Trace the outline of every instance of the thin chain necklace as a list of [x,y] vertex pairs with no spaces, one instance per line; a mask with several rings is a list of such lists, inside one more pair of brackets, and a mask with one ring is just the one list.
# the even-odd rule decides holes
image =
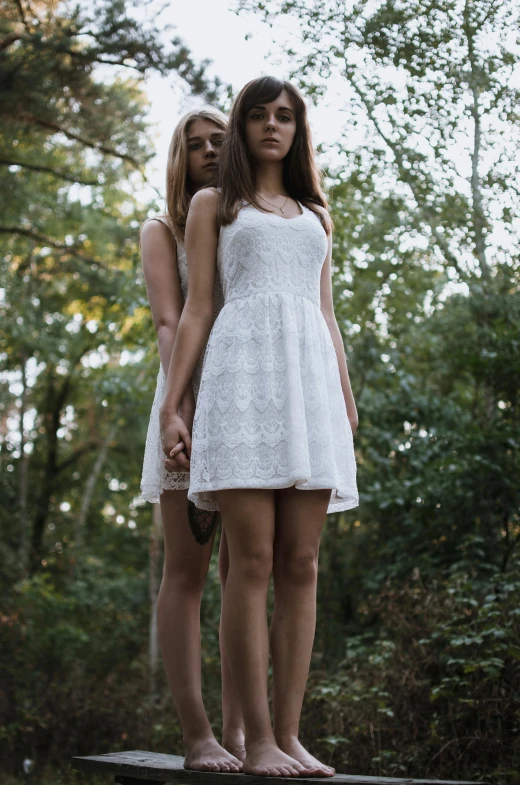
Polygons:
[[267,199],[257,192],[255,192],[258,197],[268,204],[276,209],[280,210],[280,212],[284,215],[285,213],[283,208],[284,208],[289,198],[289,196],[287,196],[282,206],[279,206],[274,204],[267,200]]

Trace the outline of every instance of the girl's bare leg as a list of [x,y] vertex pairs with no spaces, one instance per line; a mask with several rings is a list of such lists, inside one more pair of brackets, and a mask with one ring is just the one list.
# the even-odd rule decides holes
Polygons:
[[271,654],[273,665],[274,687],[274,731],[276,740],[280,748],[307,768],[313,769],[314,776],[333,776],[335,772],[308,753],[298,740],[300,718],[308,675],[315,632],[316,616],[316,596],[319,544],[330,495],[328,490],[303,491],[293,488],[278,491],[276,497],[276,523],[274,547],[274,587],[275,603],[271,629]]
[[[222,740],[222,746],[241,761],[245,759],[244,725],[240,707],[232,681],[226,656],[221,617],[220,630],[221,670],[222,676],[222,713],[223,717]],[[222,528],[219,552],[219,571],[221,587],[222,608],[225,588],[229,567],[229,556],[225,531]]]
[[201,597],[206,578],[213,541],[203,546],[197,543],[191,532],[187,516],[187,494],[182,491],[165,491],[161,497],[161,507],[164,541],[164,567],[157,607],[158,638],[167,679],[183,732],[186,768],[208,771],[239,772],[242,764],[218,743],[209,724],[202,698],[201,687],[200,613]]
[[243,769],[245,773],[263,776],[300,776],[307,773],[306,769],[278,747],[272,730],[267,693],[269,648],[266,607],[268,589],[272,567],[275,513],[274,492],[270,490],[226,490],[215,493],[220,506],[229,552],[229,567],[222,612],[223,635],[227,660],[244,719],[246,756]]

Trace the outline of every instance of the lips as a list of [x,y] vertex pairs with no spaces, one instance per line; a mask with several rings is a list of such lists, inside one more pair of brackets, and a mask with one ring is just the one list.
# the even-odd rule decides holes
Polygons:
[[206,164],[201,168],[215,168],[217,167],[217,163],[215,162],[211,162]]
[[262,140],[262,143],[272,143],[279,144],[279,141],[276,139],[272,138],[269,138]]

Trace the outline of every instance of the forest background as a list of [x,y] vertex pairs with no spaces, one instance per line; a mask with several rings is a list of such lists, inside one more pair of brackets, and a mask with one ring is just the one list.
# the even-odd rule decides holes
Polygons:
[[[320,149],[334,221],[334,293],[361,422],[355,438],[361,496],[360,509],[328,518],[320,557],[318,629],[301,733],[314,752],[346,773],[472,779],[507,785],[520,779],[519,485],[520,296],[519,5],[512,0],[376,0],[369,2],[238,0],[232,6],[243,18],[296,30],[298,41],[288,47],[293,79],[319,108],[333,85],[345,127],[331,150]],[[172,32],[167,38],[155,1],[134,8],[128,0],[102,0],[78,5],[50,0],[0,0],[0,560],[0,756],[3,782],[67,783],[84,781],[67,768],[71,755],[137,748],[179,753],[182,740],[158,659],[152,616],[161,568],[160,516],[138,500],[141,463],[158,359],[139,259],[139,226],[162,207],[162,199],[141,199],[153,153],[145,85],[152,74],[170,77],[187,93],[228,110],[234,92]],[[212,723],[219,732],[218,577],[212,562],[202,609],[204,691]]]

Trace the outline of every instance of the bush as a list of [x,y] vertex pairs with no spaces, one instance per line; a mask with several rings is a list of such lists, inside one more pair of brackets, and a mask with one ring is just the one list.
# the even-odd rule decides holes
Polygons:
[[406,585],[395,586],[389,581],[377,597],[367,600],[364,612],[378,615],[380,626],[377,632],[366,632],[348,639],[344,661],[331,676],[317,670],[311,674],[303,725],[306,739],[319,739],[320,753],[340,771],[373,775],[485,780],[503,785],[517,783],[520,777],[520,641],[519,618],[520,574],[496,575],[488,585],[478,585],[466,574],[459,574],[443,583],[423,584],[418,571]]

